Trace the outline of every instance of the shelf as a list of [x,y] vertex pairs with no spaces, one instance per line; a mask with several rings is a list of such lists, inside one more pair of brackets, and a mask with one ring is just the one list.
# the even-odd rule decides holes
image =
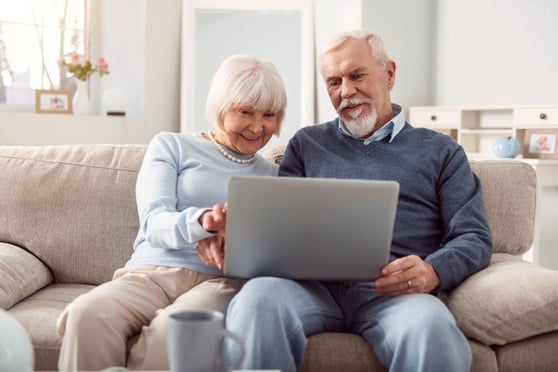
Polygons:
[[136,117],[93,115],[49,114],[22,112],[0,112],[0,145],[26,145],[30,146],[39,145],[91,144],[112,144],[143,143],[140,137],[143,132],[144,122],[143,118]]
[[512,135],[514,131],[512,128],[504,128],[500,129],[492,128],[488,128],[484,129],[459,129],[462,134],[497,134],[508,135]]

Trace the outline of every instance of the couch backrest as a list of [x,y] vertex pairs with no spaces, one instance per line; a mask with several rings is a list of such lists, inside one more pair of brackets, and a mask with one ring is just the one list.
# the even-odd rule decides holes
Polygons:
[[472,160],[470,164],[474,172],[478,175],[483,187],[483,196],[488,219],[493,235],[495,253],[509,253],[515,255],[524,254],[532,247],[534,236],[537,201],[537,179],[535,170],[529,164],[516,160],[499,160]]
[[19,147],[0,147],[0,241],[14,244],[26,249],[43,261],[51,269],[56,282],[73,282],[97,284],[110,280],[115,269],[122,266],[130,256],[133,242],[139,227],[135,197],[135,183],[146,146],[125,145],[121,146],[87,145],[67,146]]
[[[144,156],[145,146],[137,145],[108,146],[102,145],[74,145],[69,146],[17,147],[0,147],[0,242],[7,242],[23,247],[43,261],[51,269],[56,282],[72,282],[98,284],[110,279],[115,269],[122,266],[132,254],[132,244],[139,227],[135,197],[135,184],[138,171]],[[531,246],[534,233],[536,198],[536,175],[532,167],[523,162],[510,160],[488,160],[484,161],[471,161],[471,165],[483,184],[485,205],[490,225],[494,236],[495,252],[505,252],[517,255],[525,253]],[[283,145],[270,150],[266,155],[271,161],[279,161],[282,157]]]

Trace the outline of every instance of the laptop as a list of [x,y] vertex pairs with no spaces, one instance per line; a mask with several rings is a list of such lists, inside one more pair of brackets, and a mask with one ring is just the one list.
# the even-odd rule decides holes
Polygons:
[[345,179],[256,176],[232,176],[228,185],[228,203],[226,229],[224,274],[239,278],[250,278],[260,276],[274,276],[302,280],[327,280],[370,281],[380,276],[381,269],[389,259],[400,184],[394,181],[380,181]]

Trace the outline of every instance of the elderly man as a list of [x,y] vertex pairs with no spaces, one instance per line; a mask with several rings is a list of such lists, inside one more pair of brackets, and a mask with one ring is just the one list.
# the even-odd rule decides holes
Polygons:
[[278,368],[285,372],[300,369],[308,336],[323,332],[349,332],[361,335],[372,347],[382,364],[393,371],[470,371],[472,357],[468,342],[445,305],[433,293],[453,289],[469,276],[487,266],[492,252],[492,238],[483,207],[481,185],[471,170],[464,150],[448,136],[425,129],[415,128],[405,121],[401,107],[391,103],[390,92],[395,83],[396,65],[387,55],[379,36],[362,30],[337,35],[320,55],[319,66],[332,103],[340,116],[332,121],[300,129],[289,143],[278,174],[285,176],[353,178],[377,180],[395,180],[401,185],[390,262],[383,268],[382,276],[373,282],[341,282],[295,281],[286,279],[266,277],[251,279],[229,305],[227,328],[242,335],[248,342],[244,368]]

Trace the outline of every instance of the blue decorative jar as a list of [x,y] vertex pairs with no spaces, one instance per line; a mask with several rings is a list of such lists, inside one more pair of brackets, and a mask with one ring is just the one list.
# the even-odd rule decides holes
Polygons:
[[501,158],[514,158],[519,154],[521,146],[517,140],[511,137],[505,137],[496,139],[493,145],[493,150],[496,157]]

